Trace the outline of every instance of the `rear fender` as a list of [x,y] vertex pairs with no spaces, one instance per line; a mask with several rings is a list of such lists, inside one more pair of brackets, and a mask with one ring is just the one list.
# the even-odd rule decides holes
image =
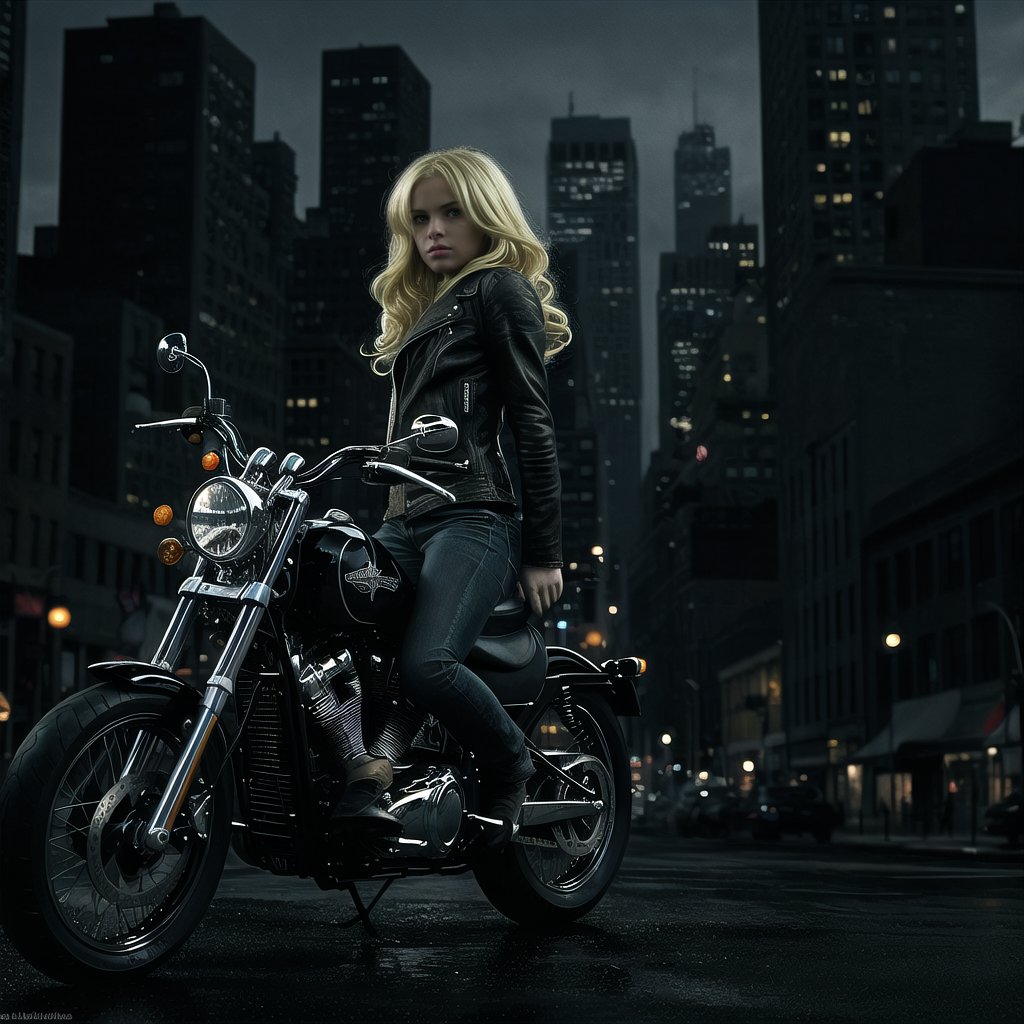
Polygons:
[[623,659],[619,662],[609,661],[600,667],[576,651],[562,647],[548,647],[548,671],[545,687],[545,705],[556,690],[566,685],[573,689],[602,690],[601,694],[608,702],[617,716],[628,717],[638,717],[642,714],[633,676],[618,673],[624,663],[635,659]]
[[585,691],[598,693],[606,699],[617,716],[624,717],[640,717],[641,711],[637,691],[632,679],[611,677],[606,672],[596,673],[573,673],[549,677],[548,684],[555,683],[559,688],[568,684],[573,692]]

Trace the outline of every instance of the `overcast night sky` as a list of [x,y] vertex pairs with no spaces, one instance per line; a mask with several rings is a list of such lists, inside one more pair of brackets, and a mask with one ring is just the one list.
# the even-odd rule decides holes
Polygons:
[[[183,16],[204,16],[256,64],[256,138],[270,138],[275,130],[297,153],[299,215],[318,202],[320,54],[323,49],[399,44],[431,83],[431,146],[470,145],[489,151],[507,168],[535,224],[544,227],[544,163],[551,118],[567,114],[569,90],[574,92],[576,113],[630,118],[639,161],[642,304],[646,395],[654,396],[654,304],[658,253],[673,246],[672,181],[673,152],[679,132],[693,127],[693,69],[698,68],[699,118],[715,126],[718,143],[732,148],[733,216],[761,224],[759,99],[756,1],[748,0],[393,0],[176,0]],[[150,15],[152,0],[29,0],[19,251],[30,252],[35,225],[56,223],[63,30],[104,25],[107,17]],[[976,0],[981,117],[1020,123],[1024,110],[1024,0]],[[653,440],[654,400],[645,402],[645,451]]]

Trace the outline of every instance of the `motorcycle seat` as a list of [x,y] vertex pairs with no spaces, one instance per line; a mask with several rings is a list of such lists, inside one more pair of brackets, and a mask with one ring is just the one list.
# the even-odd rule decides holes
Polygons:
[[528,605],[514,596],[506,598],[495,607],[483,628],[481,636],[486,637],[501,637],[521,631],[526,625],[531,613]]
[[501,636],[481,636],[466,659],[466,665],[482,679],[503,704],[523,704],[536,700],[542,689],[547,669],[547,652],[540,633],[530,624],[518,631]]

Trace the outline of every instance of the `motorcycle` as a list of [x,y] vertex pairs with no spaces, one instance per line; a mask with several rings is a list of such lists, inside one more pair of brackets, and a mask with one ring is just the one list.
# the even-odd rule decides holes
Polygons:
[[[248,453],[225,400],[213,396],[207,368],[188,349],[184,334],[171,334],[159,341],[158,362],[169,373],[193,364],[206,374],[206,399],[177,418],[135,428],[177,430],[203,450],[203,467],[214,475],[191,496],[183,532],[160,542],[159,557],[173,565],[190,549],[199,557],[179,589],[178,605],[150,662],[110,661],[89,666],[97,684],[71,695],[42,718],[17,751],[0,792],[0,921],[14,946],[34,966],[59,982],[143,975],[177,952],[198,924],[215,893],[230,845],[241,860],[272,873],[310,878],[322,889],[348,891],[362,924],[394,879],[471,871],[492,905],[515,923],[554,926],[586,915],[601,899],[616,875],[626,845],[632,811],[629,758],[618,717],[640,714],[634,679],[645,667],[641,658],[618,658],[598,664],[567,647],[546,647],[521,601],[497,607],[467,662],[492,689],[523,730],[537,770],[510,840],[495,850],[480,838],[495,823],[477,814],[480,786],[472,751],[460,748],[441,722],[406,702],[394,668],[412,588],[386,549],[340,509],[307,519],[311,491],[348,467],[370,484],[412,480],[454,501],[452,495],[420,473],[453,465],[436,457],[457,447],[458,427],[450,418],[423,415],[408,435],[382,446],[343,447],[309,469],[295,452],[280,459],[265,446]],[[344,786],[334,741],[357,713],[368,751],[392,760],[395,780],[381,801],[334,827],[329,814]],[[206,682],[178,669],[197,632],[220,654]],[[357,888],[360,882],[379,882],[375,898],[365,904]],[[158,526],[178,523],[169,505],[153,512]]]

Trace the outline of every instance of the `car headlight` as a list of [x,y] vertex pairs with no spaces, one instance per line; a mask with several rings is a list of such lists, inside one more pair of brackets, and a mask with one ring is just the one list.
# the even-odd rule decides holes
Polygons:
[[188,533],[194,546],[202,556],[218,562],[236,560],[249,553],[265,532],[268,521],[260,496],[249,486],[234,478],[220,477],[202,486],[192,498],[186,520]]

